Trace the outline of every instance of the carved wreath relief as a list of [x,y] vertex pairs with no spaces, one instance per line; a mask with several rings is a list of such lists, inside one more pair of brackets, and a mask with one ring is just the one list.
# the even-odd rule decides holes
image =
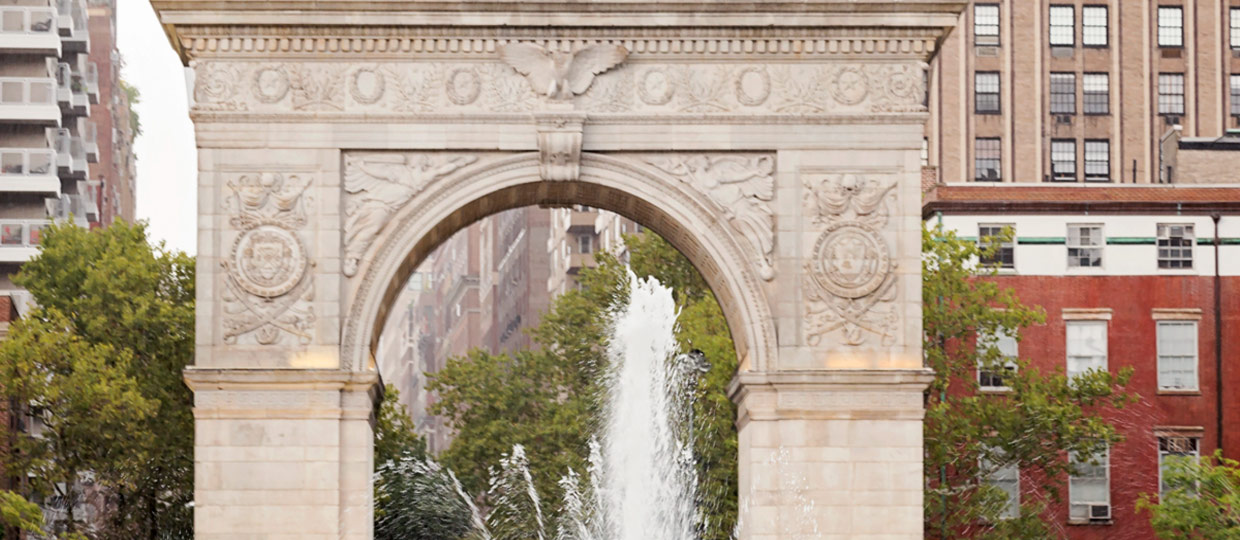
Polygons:
[[888,205],[895,201],[894,182],[886,182],[856,174],[831,174],[806,183],[806,210],[816,224],[822,227],[805,267],[806,315],[806,337],[811,345],[818,345],[824,336],[839,329],[847,345],[862,345],[870,335],[879,336],[884,346],[894,345],[898,324],[894,268],[890,248],[883,237],[882,230],[890,216]]
[[257,343],[267,345],[276,343],[285,335],[296,337],[303,345],[311,342],[314,321],[312,280],[306,273],[311,265],[305,247],[296,232],[307,224],[305,192],[310,182],[300,176],[275,173],[241,174],[226,183],[231,193],[225,198],[225,208],[232,213],[229,223],[240,232],[222,264],[226,270],[226,290],[224,296],[223,341],[233,345],[242,336],[252,333]]
[[469,155],[449,154],[362,153],[344,155],[345,220],[345,256],[343,271],[346,276],[355,276],[364,253],[394,213],[432,182],[476,161],[478,157]]
[[766,280],[774,278],[775,217],[770,204],[774,197],[774,158],[769,155],[722,154],[714,155],[691,155],[672,154],[644,156],[643,161],[703,193],[714,203],[715,210],[725,217],[757,255],[759,275]]
[[912,62],[790,64],[728,63],[623,63],[628,52],[615,45],[592,45],[571,53],[549,51],[530,44],[516,43],[500,47],[499,54],[484,61],[448,62],[382,62],[367,64],[320,62],[271,63],[210,61],[196,62],[195,107],[203,111],[304,112],[323,111],[371,113],[386,111],[425,113],[457,111],[505,113],[533,112],[547,101],[571,101],[577,110],[598,113],[771,114],[856,114],[924,112],[924,65]]

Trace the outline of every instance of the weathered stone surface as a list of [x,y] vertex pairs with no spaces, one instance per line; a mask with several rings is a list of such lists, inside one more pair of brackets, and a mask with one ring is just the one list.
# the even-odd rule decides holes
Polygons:
[[921,407],[919,157],[925,120],[924,69],[964,3],[944,0],[767,2],[298,2],[222,1],[206,3],[162,0],[153,3],[193,76],[192,111],[199,147],[200,257],[196,367],[185,374],[196,395],[196,537],[371,539],[371,415],[376,335],[406,278],[436,245],[475,219],[516,206],[581,204],[612,210],[654,229],[686,254],[709,281],[727,316],[742,364],[732,395],[741,406],[740,476],[745,539],[921,537]]

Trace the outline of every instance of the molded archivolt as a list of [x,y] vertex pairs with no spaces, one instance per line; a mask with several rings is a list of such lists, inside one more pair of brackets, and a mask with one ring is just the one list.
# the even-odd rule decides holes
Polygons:
[[562,206],[580,204],[612,211],[636,221],[658,233],[688,257],[706,279],[720,303],[732,333],[742,371],[765,371],[772,368],[776,352],[774,323],[756,262],[762,255],[745,248],[705,195],[684,188],[680,182],[636,161],[599,154],[582,154],[580,181],[548,182],[539,180],[539,157],[537,153],[494,154],[435,181],[396,212],[364,253],[355,277],[351,280],[347,320],[343,330],[341,352],[345,369],[366,371],[383,325],[403,285],[430,252],[460,229],[488,215],[528,205]]

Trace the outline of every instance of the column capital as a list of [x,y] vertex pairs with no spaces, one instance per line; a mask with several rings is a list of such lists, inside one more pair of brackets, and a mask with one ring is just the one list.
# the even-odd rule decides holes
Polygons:
[[752,420],[804,420],[809,419],[828,420],[839,419],[862,420],[921,420],[924,416],[923,392],[933,378],[933,372],[928,369],[910,370],[825,370],[805,371],[739,372],[729,387],[729,396],[738,406],[738,428]]

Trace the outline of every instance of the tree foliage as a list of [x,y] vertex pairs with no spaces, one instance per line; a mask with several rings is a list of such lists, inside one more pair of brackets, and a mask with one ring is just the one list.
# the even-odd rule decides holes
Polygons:
[[414,423],[399,400],[399,394],[395,387],[388,385],[379,408],[375,432],[375,540],[457,540],[472,530],[472,513],[466,502],[456,490],[455,481],[448,472],[427,457],[425,440],[416,434]]
[[[53,225],[44,231],[39,255],[25,264],[13,281],[30,292],[40,308],[17,325],[2,349],[4,379],[0,383],[8,397],[32,396],[49,402],[38,411],[53,422],[67,422],[76,411],[75,393],[91,403],[73,427],[77,449],[63,449],[83,456],[63,455],[79,472],[90,471],[109,486],[109,523],[98,535],[107,538],[141,539],[184,538],[192,536],[193,464],[192,395],[182,381],[182,369],[192,361],[194,321],[194,261],[184,254],[150,246],[145,224],[132,225],[119,221],[104,229],[88,230],[68,224]],[[33,385],[34,369],[47,369],[55,380],[64,380],[65,394]],[[11,461],[18,466],[34,467],[42,456],[32,451]]]
[[1142,494],[1137,506],[1141,510],[1151,513],[1151,524],[1159,538],[1171,540],[1240,540],[1240,462],[1222,457],[1221,451],[1216,451],[1212,457],[1201,460],[1184,456],[1167,456],[1168,463],[1162,477],[1168,491],[1161,496]]
[[[1022,492],[1033,482],[1054,501],[1070,466],[1065,453],[1091,457],[1121,439],[1115,427],[1102,416],[1105,411],[1125,407],[1135,399],[1122,390],[1132,374],[1129,367],[1114,374],[1096,369],[1070,379],[1061,370],[1045,373],[1022,358],[1006,358],[998,348],[998,336],[1007,335],[1019,340],[1022,328],[1045,321],[1042,310],[1023,306],[1013,291],[992,280],[998,268],[977,263],[985,256],[994,255],[998,242],[982,246],[937,227],[923,230],[923,321],[925,362],[936,373],[926,396],[925,447],[925,474],[928,488],[925,499],[926,535],[932,538],[1041,538],[1053,536],[1043,518],[1046,502],[1034,498],[1022,499],[1019,518],[1001,519],[1008,497],[982,480],[1005,465],[1016,465],[1021,471]],[[977,378],[978,369],[1001,374],[1006,391],[999,393],[980,393]]]
[[737,365],[734,347],[722,311],[704,279],[684,256],[653,232],[624,236],[629,252],[628,266],[613,254],[596,253],[597,268],[585,269],[579,277],[580,288],[559,296],[531,333],[538,349],[509,355],[493,355],[479,350],[449,361],[445,368],[431,377],[429,389],[439,395],[431,412],[448,418],[457,435],[442,457],[444,464],[457,473],[469,493],[487,493],[491,467],[509,458],[514,445],[523,445],[533,482],[542,498],[543,510],[561,508],[565,487],[558,482],[568,471],[585,472],[589,443],[601,411],[600,386],[606,368],[608,331],[612,312],[628,298],[628,267],[640,277],[653,277],[672,288],[681,311],[677,336],[684,350],[701,349],[714,366],[699,382],[694,407],[701,501],[708,514],[708,527],[703,538],[715,540],[729,539],[736,516],[736,452],[735,409],[725,392]]

